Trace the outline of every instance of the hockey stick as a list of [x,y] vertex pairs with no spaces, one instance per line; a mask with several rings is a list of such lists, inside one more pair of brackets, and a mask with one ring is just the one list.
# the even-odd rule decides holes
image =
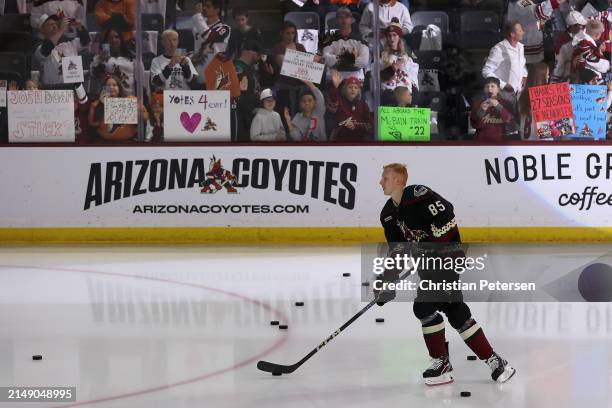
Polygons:
[[[329,336],[299,361],[292,365],[285,365],[277,364],[265,361],[258,361],[257,368],[265,372],[287,374],[294,372],[298,368],[332,340],[336,337],[345,329],[366,312],[377,302],[381,292],[379,292],[379,295],[373,300],[365,306],[338,329]],[[403,275],[397,280],[399,281],[404,279],[409,274],[405,272],[412,269],[403,270]]]

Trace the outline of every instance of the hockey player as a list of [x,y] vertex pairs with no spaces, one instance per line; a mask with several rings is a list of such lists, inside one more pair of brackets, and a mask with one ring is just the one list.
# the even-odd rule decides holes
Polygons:
[[[384,194],[390,197],[382,209],[380,218],[388,243],[408,242],[419,243],[460,243],[461,239],[453,211],[453,205],[445,199],[424,185],[412,185],[406,186],[408,178],[407,170],[404,164],[393,163],[385,165],[380,182]],[[452,368],[445,339],[445,326],[443,316],[438,312],[443,312],[453,328],[457,330],[464,341],[473,352],[490,367],[492,379],[500,383],[506,382],[515,374],[515,370],[506,361],[493,351],[484,333],[472,316],[469,307],[464,303],[460,292],[440,292],[436,294],[445,296],[444,300],[437,298],[424,301],[427,294],[419,291],[413,305],[414,314],[421,321],[423,334],[426,346],[432,359],[432,364],[423,374],[425,385],[439,385],[453,382]],[[379,304],[392,300],[395,296],[395,291],[383,291],[379,297]],[[440,271],[428,271],[431,275]]]

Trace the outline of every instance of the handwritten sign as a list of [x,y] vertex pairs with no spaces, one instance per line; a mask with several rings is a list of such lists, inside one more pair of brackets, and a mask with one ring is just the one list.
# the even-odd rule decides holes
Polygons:
[[75,128],[73,90],[38,90],[34,91],[7,91],[8,109],[9,143],[19,142],[25,143],[34,142],[75,142]]
[[574,117],[573,108],[571,100],[569,83],[565,82],[528,88],[532,114],[539,139],[552,139],[564,137],[574,133]]
[[570,136],[571,138],[590,139],[606,139],[606,124],[607,114],[606,110],[607,92],[607,87],[602,85],[572,85],[570,87],[570,91],[574,114],[575,116],[576,132]]
[[431,112],[431,108],[413,108],[391,107],[379,107],[378,111],[379,139],[385,141],[429,141],[431,128],[430,122]]
[[7,81],[5,80],[0,80],[0,107],[6,107],[6,103],[7,103],[6,99],[7,93]]
[[231,141],[230,111],[230,91],[171,91],[165,90],[164,95],[164,141]]
[[104,99],[104,124],[138,124],[138,106],[137,99],[132,97],[114,98],[108,97]]
[[281,75],[283,75],[319,84],[321,80],[325,64],[315,63],[313,54],[302,52],[291,49],[286,49],[285,55],[281,69]]
[[75,83],[84,82],[82,58],[81,56],[69,56],[62,58],[62,72],[64,83]]

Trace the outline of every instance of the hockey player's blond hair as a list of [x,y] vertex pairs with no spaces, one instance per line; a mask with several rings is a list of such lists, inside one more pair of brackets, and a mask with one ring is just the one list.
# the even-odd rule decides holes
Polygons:
[[405,164],[397,163],[391,163],[389,164],[388,164],[383,167],[383,171],[390,171],[400,175],[403,184],[406,184],[408,179],[408,175],[407,168]]

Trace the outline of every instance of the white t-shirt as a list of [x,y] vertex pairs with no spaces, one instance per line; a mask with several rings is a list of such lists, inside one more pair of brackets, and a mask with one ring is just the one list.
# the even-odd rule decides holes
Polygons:
[[179,64],[175,64],[172,68],[172,72],[170,77],[166,79],[162,72],[171,60],[166,57],[162,54],[154,58],[152,61],[150,70],[152,79],[153,78],[158,75],[164,83],[163,90],[190,90],[189,81],[193,80],[193,77],[198,75],[190,59],[186,56],[191,72],[190,78],[184,78],[182,68]]
[[92,64],[92,68],[99,65],[104,65],[106,74],[116,75],[121,81],[121,83],[128,96],[135,96],[134,83],[134,74],[135,64],[134,60],[122,56],[116,57],[110,56],[107,61],[102,61],[97,55]]

